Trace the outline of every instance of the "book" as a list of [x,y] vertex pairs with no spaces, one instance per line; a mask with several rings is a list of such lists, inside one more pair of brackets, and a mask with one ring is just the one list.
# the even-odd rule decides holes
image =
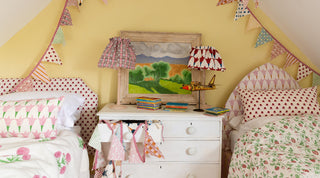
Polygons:
[[227,112],[231,111],[227,108],[217,107],[213,107],[211,108],[205,109],[205,112],[209,114],[218,115],[222,114],[226,112]]

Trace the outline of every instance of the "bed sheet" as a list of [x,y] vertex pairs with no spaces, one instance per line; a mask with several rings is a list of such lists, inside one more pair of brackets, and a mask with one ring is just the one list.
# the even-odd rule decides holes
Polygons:
[[88,153],[83,141],[82,138],[72,131],[68,130],[61,130],[56,138],[48,139],[38,139],[16,138],[0,138],[0,174],[2,178],[22,177],[27,178],[70,178],[89,178],[89,166]]
[[310,116],[299,116],[285,117],[282,119],[274,122],[270,122],[260,128],[252,129],[241,136],[235,145],[229,169],[228,177],[313,177],[320,176],[320,124],[320,116]]

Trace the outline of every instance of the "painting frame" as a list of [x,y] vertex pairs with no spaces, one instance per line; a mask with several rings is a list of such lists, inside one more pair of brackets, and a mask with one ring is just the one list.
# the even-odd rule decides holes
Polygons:
[[[120,38],[128,38],[132,42],[144,42],[167,43],[189,43],[192,47],[201,45],[201,33],[179,33],[157,32],[152,32],[130,31],[120,31]],[[129,93],[129,69],[121,69],[119,82],[121,87],[118,91],[120,92],[120,104],[136,104],[136,98],[142,96],[146,97],[161,98],[162,103],[173,102],[182,102],[190,104],[198,104],[199,92],[193,92],[190,94],[174,94],[133,94]],[[205,80],[205,72],[197,70],[191,70],[192,81],[198,81],[204,84]],[[204,103],[204,92],[200,92],[201,103]]]

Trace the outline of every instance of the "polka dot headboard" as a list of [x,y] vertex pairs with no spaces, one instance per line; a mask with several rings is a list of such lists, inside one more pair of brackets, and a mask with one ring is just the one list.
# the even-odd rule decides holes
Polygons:
[[296,89],[300,87],[297,81],[292,77],[284,70],[270,63],[267,63],[258,67],[245,76],[238,84],[230,95],[225,105],[225,107],[230,109],[230,112],[228,112],[227,116],[223,121],[223,127],[224,131],[223,135],[224,139],[224,146],[227,148],[230,142],[228,136],[229,138],[229,133],[231,129],[228,124],[229,119],[236,116],[243,114],[242,104],[241,103],[240,98],[237,92],[237,88],[249,89],[254,90],[259,90],[282,89]]
[[[80,94],[85,98],[85,102],[83,106],[81,106],[81,114],[80,119],[75,124],[81,127],[81,136],[87,144],[89,140],[97,123],[97,118],[96,116],[98,104],[98,98],[96,94],[86,85],[82,79],[78,78],[51,78],[51,82],[47,84],[37,80],[33,80],[33,85],[34,91],[61,91]],[[24,79],[0,79],[0,95],[6,94],[10,92],[17,84]],[[88,149],[89,154],[93,155],[94,151],[90,146]]]

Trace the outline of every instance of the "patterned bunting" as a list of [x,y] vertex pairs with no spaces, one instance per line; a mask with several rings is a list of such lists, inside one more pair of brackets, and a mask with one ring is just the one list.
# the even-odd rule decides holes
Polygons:
[[247,30],[248,31],[256,28],[260,28],[261,26],[255,18],[251,15],[250,15],[247,25],[246,31]]
[[61,65],[62,65],[62,64],[61,60],[53,47],[54,46],[50,46],[43,58],[42,61],[55,63]]
[[238,20],[237,19],[250,14],[250,12],[246,6],[245,8],[243,2],[240,1],[238,4],[238,9],[237,7],[236,14],[234,20]]
[[278,41],[274,41],[273,48],[271,52],[271,60],[282,54],[286,52],[286,51]]
[[65,44],[64,34],[60,26],[57,31],[53,41],[52,40],[52,44]]
[[273,40],[273,39],[269,33],[263,28],[262,28],[257,40],[255,47],[257,47]]
[[61,19],[60,24],[62,26],[67,25],[71,26],[69,25],[72,25],[72,21],[71,16],[68,9],[66,8],[65,8]]
[[231,3],[237,0],[219,0],[218,4],[217,5],[217,6],[226,4]]
[[299,65],[297,77],[297,81],[299,81],[304,78],[311,74],[312,72],[312,70],[307,66],[302,63],[299,63]]
[[245,6],[246,8],[249,2],[249,0],[242,0],[244,8]]
[[34,78],[46,83],[49,83],[50,81],[50,79],[45,70],[44,66],[43,66],[41,62],[36,68],[31,75]]
[[320,84],[320,76],[318,74],[314,73],[313,74],[313,81],[312,86],[319,86]]
[[287,55],[286,62],[283,68],[286,68],[298,62],[298,61],[292,54],[288,53]]

